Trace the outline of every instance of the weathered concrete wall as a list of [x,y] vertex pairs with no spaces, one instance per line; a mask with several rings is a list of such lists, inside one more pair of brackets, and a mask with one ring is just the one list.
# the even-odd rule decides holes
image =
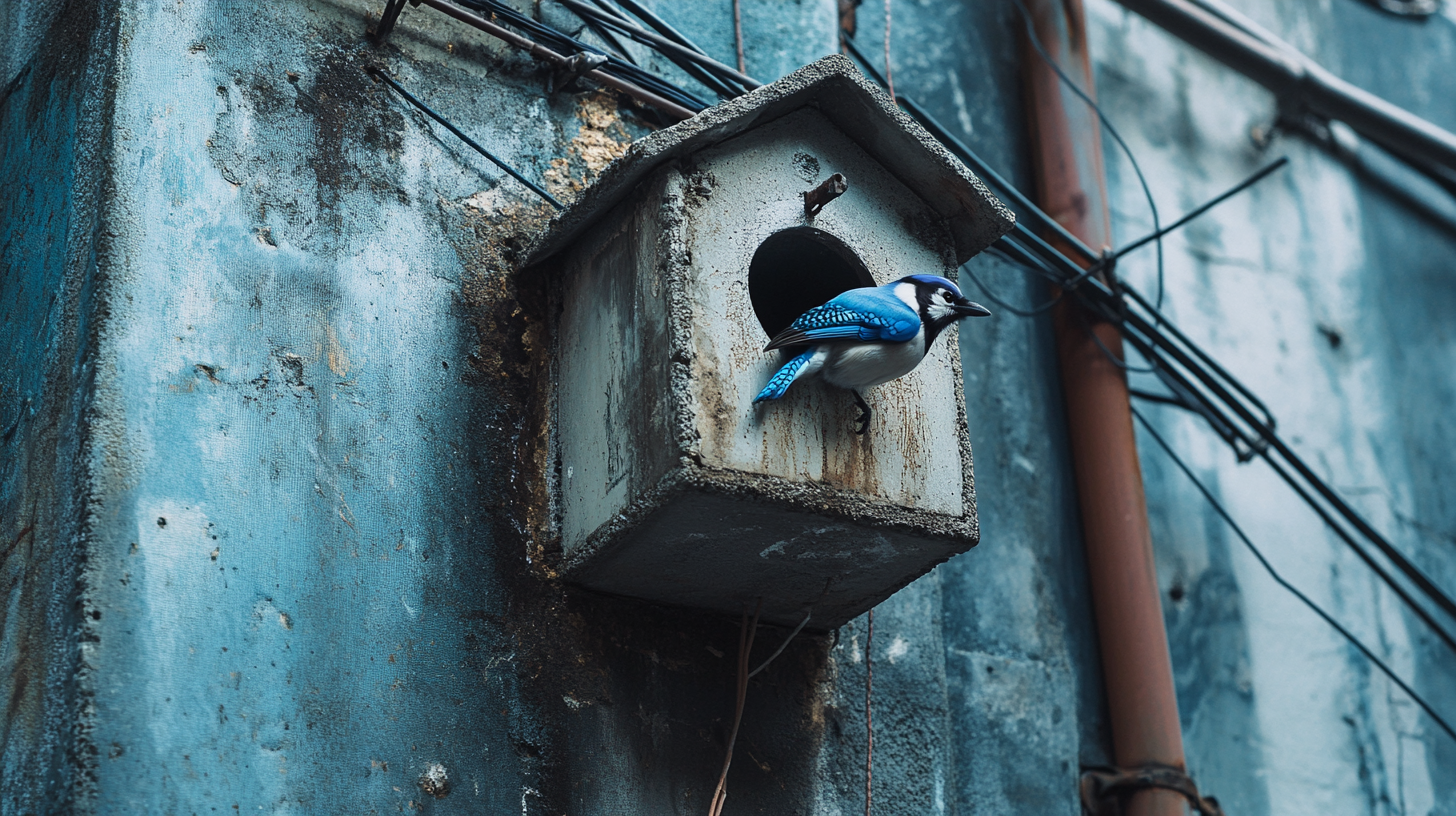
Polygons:
[[[1270,126],[1277,110],[1270,94],[1107,0],[1088,3],[1100,99],[1141,162],[1166,223],[1280,155],[1291,157],[1290,167],[1167,239],[1167,307],[1174,319],[1268,402],[1294,449],[1448,592],[1456,591],[1456,508],[1449,466],[1456,432],[1450,408],[1456,388],[1456,235],[1353,174],[1337,160],[1295,135],[1279,135],[1264,147],[1250,133]],[[1202,788],[1219,796],[1229,814],[1456,814],[1456,745],[1357,652],[1268,576],[1149,438],[1142,454],[1189,760]],[[1456,659],[1264,465],[1240,465],[1197,417],[1153,405],[1144,409],[1284,574],[1349,627],[1450,719],[1456,716]],[[1342,77],[1450,129],[1456,129],[1456,11],[1420,24],[1383,15],[1368,4],[1339,1],[1234,5]],[[1122,243],[1151,230],[1147,206],[1129,166],[1108,141],[1115,237]],[[1154,291],[1153,252],[1128,257],[1119,267],[1146,294]]]
[[[569,196],[647,126],[603,95],[545,97],[545,72],[430,11],[410,8],[387,46],[361,39],[370,2],[216,3],[126,2],[60,12],[50,24],[4,21],[40,34],[4,52],[15,78],[0,105],[4,193],[3,527],[5,720],[0,813],[372,812],[415,808],[439,812],[689,813],[706,809],[731,717],[736,621],[594,597],[564,588],[551,570],[558,553],[530,535],[542,496],[525,478],[541,456],[539,300],[503,275],[548,211],[484,161],[364,77],[361,66],[377,60],[484,143],[561,196]],[[1077,762],[1104,759],[1098,684],[1047,325],[997,317],[960,333],[984,543],[882,604],[875,620],[876,813],[1015,812],[1074,814]],[[731,812],[851,813],[862,808],[864,620],[826,637],[804,637],[752,683],[730,789]],[[1015,178],[1027,180],[1009,8],[905,6],[895,16],[896,86],[917,96]],[[768,80],[834,50],[834,0],[744,3],[749,71]],[[724,61],[733,61],[730,4],[658,4],[660,10]],[[1012,296],[1039,296],[1018,273],[986,264],[986,274]],[[418,781],[437,762],[451,780],[444,798],[428,797]],[[862,41],[878,54],[878,15],[862,8]],[[764,630],[757,653],[764,656],[784,632]]]

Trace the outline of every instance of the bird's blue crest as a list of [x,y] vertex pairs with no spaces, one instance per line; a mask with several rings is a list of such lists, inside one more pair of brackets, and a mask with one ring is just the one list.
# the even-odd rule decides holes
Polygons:
[[943,287],[951,291],[958,298],[964,297],[955,283],[943,277],[939,276],[924,274],[915,274],[901,279],[901,281],[917,283],[926,285]]

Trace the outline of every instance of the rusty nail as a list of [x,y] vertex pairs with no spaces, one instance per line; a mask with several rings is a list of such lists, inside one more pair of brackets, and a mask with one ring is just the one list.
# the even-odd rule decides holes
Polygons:
[[804,207],[806,216],[811,218],[815,216],[830,202],[847,192],[847,181],[841,173],[836,173],[812,190],[804,192]]

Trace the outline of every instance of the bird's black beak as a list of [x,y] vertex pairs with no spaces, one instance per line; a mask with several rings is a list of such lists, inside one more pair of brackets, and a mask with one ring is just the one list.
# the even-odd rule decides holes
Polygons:
[[964,299],[952,305],[952,307],[958,317],[979,317],[990,316],[991,312],[979,304]]

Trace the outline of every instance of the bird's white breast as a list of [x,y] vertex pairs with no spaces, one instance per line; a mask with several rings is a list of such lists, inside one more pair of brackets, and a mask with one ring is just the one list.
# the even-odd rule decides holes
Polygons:
[[868,388],[903,376],[913,370],[925,356],[925,333],[922,327],[911,340],[904,342],[839,342],[823,344],[827,352],[819,375],[828,383],[837,387],[856,390]]

